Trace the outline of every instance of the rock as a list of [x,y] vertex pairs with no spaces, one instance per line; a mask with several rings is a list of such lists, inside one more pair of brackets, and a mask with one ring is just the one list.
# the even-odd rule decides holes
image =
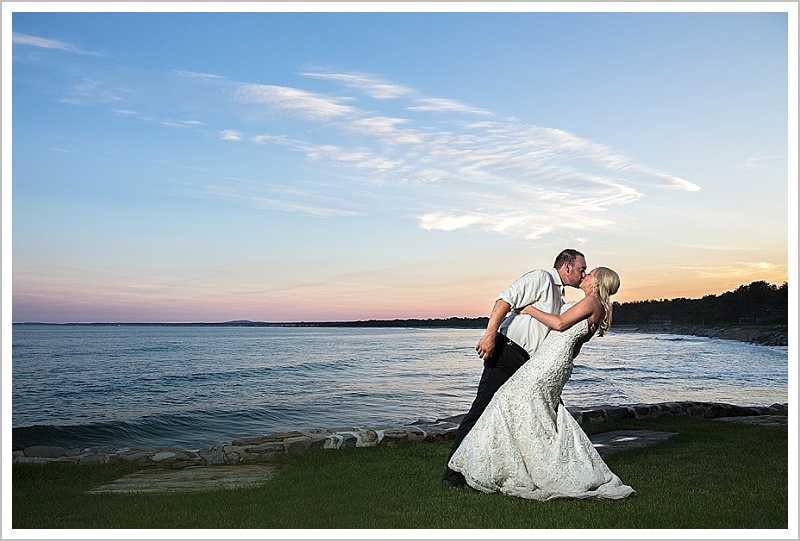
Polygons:
[[265,444],[253,447],[248,447],[247,450],[250,453],[255,453],[259,454],[266,453],[281,453],[285,450],[283,444],[284,443],[265,443]]
[[648,417],[652,415],[653,411],[653,407],[650,405],[641,404],[637,404],[633,406],[636,419],[640,419]]
[[316,450],[323,449],[327,438],[318,436],[304,436],[300,438],[294,438],[286,442],[286,451],[290,454],[299,454]]
[[635,418],[635,413],[632,408],[621,406],[617,407],[610,407],[606,409],[606,418],[608,422],[613,422],[629,418]]
[[174,469],[181,469],[189,467],[205,466],[204,463],[197,460],[179,460],[172,463],[171,468]]
[[344,440],[344,436],[337,434],[329,434],[325,439],[323,445],[323,449],[338,449],[342,448]]
[[244,452],[244,448],[235,446],[224,446],[225,458],[226,464],[240,464],[242,461],[242,455]]
[[[329,430],[319,429],[276,433],[256,438],[236,439],[233,445],[217,445],[195,452],[173,447],[135,447],[116,450],[111,447],[97,447],[83,450],[76,448],[66,449],[54,446],[36,446],[20,449],[15,446],[12,455],[13,464],[42,464],[52,462],[68,462],[82,464],[96,464],[123,461],[135,464],[140,468],[181,470],[197,466],[217,466],[247,464],[256,465],[274,463],[278,457],[323,449],[337,449],[380,445],[392,446],[410,442],[432,442],[453,438],[459,426],[452,420],[459,420],[464,416],[457,416],[430,422],[416,422],[412,425],[377,429],[367,429],[344,427]],[[774,404],[762,407],[746,407],[727,404],[685,401],[621,406],[602,405],[587,409],[568,407],[568,411],[581,426],[587,423],[601,423],[631,418],[642,419],[650,417],[688,415],[708,418],[739,419],[757,419],[763,423],[785,424],[789,404]]]
[[225,465],[225,455],[224,446],[216,445],[209,448],[202,449],[197,453],[204,461],[207,466],[218,465]]
[[732,409],[730,405],[724,404],[715,403],[710,405],[709,411],[707,412],[711,414],[706,416],[711,418],[718,417],[730,416]]
[[281,451],[273,451],[253,452],[249,449],[245,447],[245,452],[239,455],[240,463],[245,464],[262,464],[276,461],[275,458],[281,456],[285,453],[281,447]]
[[90,454],[79,458],[78,464],[84,465],[103,464],[108,463],[108,459],[106,455],[98,454]]
[[65,450],[63,447],[49,446],[33,446],[24,448],[23,452],[25,456],[29,457],[44,458],[56,458],[62,456]]
[[584,422],[597,423],[604,423],[607,419],[607,415],[605,409],[595,409],[591,410],[584,410],[582,413],[582,417]]
[[371,429],[367,429],[362,432],[362,446],[369,446],[377,444],[378,439],[378,435],[376,431]]
[[52,462],[54,460],[46,457],[29,457],[24,455],[18,458],[13,462],[16,464],[46,464]]
[[281,442],[288,438],[299,437],[303,436],[303,433],[295,431],[293,432],[285,432],[277,433],[255,438],[245,438],[233,440],[232,445],[245,447],[246,446],[261,445],[259,444],[268,443]]
[[426,437],[426,433],[422,430],[417,427],[407,427],[406,432],[407,433],[406,440],[409,442],[420,442],[424,441]]
[[699,417],[703,417],[705,411],[702,405],[697,404],[693,403],[684,403],[683,410],[686,415]]
[[114,454],[118,452],[116,448],[108,446],[102,446],[100,447],[92,447],[87,450],[88,452],[98,454]]
[[135,451],[129,451],[119,455],[120,459],[127,462],[135,462],[140,460],[149,458],[150,454],[145,451],[141,450],[137,450]]
[[383,431],[379,431],[379,445],[390,446],[394,446],[405,442],[408,436],[406,431],[398,428],[390,428]]

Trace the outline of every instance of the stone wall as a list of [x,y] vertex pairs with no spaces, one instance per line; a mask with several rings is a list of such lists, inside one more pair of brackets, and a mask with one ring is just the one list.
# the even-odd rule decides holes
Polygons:
[[[66,448],[54,446],[24,446],[14,443],[13,464],[73,463],[85,465],[109,463],[119,461],[132,463],[141,468],[169,468],[178,469],[194,466],[206,466],[268,463],[283,455],[301,453],[315,450],[397,445],[406,442],[440,441],[453,439],[462,415],[430,422],[422,422],[409,425],[376,429],[353,427],[346,427],[277,433],[255,438],[236,439],[228,445],[215,445],[195,452],[174,447],[151,447],[137,446],[118,449],[110,447]],[[765,407],[747,407],[718,403],[690,402],[668,402],[655,404],[639,404],[620,406],[601,406],[591,409],[567,408],[579,424],[612,422],[624,419],[642,419],[666,416],[692,416],[710,418],[780,414],[788,414],[788,404],[776,404]]]

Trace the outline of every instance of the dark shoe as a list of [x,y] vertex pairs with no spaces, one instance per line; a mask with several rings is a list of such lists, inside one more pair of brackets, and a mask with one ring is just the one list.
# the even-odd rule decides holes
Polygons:
[[462,488],[467,485],[465,484],[467,483],[461,483],[448,479],[442,479],[442,483],[445,487],[450,488]]
[[459,472],[447,468],[447,469],[443,477],[442,482],[446,487],[451,488],[458,488],[466,486],[466,481],[463,475]]

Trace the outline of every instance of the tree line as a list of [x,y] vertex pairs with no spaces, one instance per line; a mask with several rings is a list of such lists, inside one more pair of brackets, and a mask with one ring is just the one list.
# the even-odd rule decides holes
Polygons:
[[[653,324],[682,326],[757,325],[786,325],[788,321],[788,283],[777,286],[764,281],[755,281],[748,285],[742,285],[735,290],[718,295],[708,295],[698,299],[681,298],[614,303],[613,321],[615,325],[638,325]],[[452,317],[445,319],[411,319],[300,323],[292,324],[299,326],[319,326],[398,327],[485,328],[488,323],[488,317],[470,318]]]
[[619,325],[668,324],[679,326],[732,325],[786,325],[788,321],[788,283],[777,286],[764,281],[755,281],[748,285],[742,285],[735,290],[716,295],[708,295],[698,299],[681,298],[614,303],[613,322]]

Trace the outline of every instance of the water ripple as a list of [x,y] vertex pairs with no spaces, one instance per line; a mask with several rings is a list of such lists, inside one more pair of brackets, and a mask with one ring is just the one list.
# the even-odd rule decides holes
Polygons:
[[[483,331],[460,329],[273,328],[13,326],[12,423],[15,439],[74,445],[127,444],[205,446],[212,443],[294,429],[339,426],[373,426],[447,417],[465,412],[473,400],[483,366],[473,348]],[[788,402],[788,350],[706,338],[612,333],[584,345],[562,397],[568,406],[585,407],[602,404],[651,403],[675,400],[722,401],[745,405],[765,405]]]

